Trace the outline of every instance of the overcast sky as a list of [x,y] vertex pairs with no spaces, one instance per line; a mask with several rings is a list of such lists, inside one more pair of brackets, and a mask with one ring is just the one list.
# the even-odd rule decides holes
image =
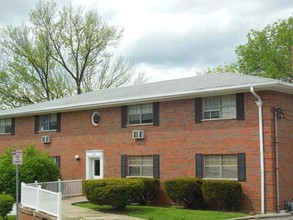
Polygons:
[[[236,61],[235,47],[246,42],[246,35],[252,29],[263,29],[267,24],[271,24],[279,19],[283,19],[293,15],[293,0],[247,0],[243,1],[235,0],[72,0],[56,0],[60,6],[67,3],[82,4],[88,9],[96,9],[103,19],[112,25],[116,25],[124,29],[123,38],[116,52],[132,62],[138,70],[143,71],[150,77],[150,81],[154,81],[191,76],[195,75],[198,70],[230,63]],[[35,6],[36,0],[0,0],[0,26],[11,24],[18,25],[28,20],[28,14]]]

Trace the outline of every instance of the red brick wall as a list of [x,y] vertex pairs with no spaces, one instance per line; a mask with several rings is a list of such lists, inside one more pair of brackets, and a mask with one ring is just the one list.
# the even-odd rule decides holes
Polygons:
[[[105,171],[104,177],[120,177],[121,154],[132,155],[147,155],[160,154],[160,176],[162,181],[172,178],[183,177],[195,177],[195,153],[210,154],[229,154],[246,153],[246,182],[242,182],[245,197],[243,201],[243,208],[253,210],[260,210],[260,177],[258,115],[258,108],[255,103],[255,98],[249,93],[245,93],[245,121],[229,120],[220,120],[204,121],[199,124],[194,124],[194,99],[160,102],[160,126],[147,125],[143,126],[130,126],[124,129],[121,128],[121,118],[120,107],[98,109],[101,115],[101,123],[95,127],[90,122],[91,114],[97,109],[75,112],[62,113],[61,133],[51,132],[34,134],[34,117],[16,118],[16,136],[6,135],[0,137],[1,149],[2,153],[5,146],[11,145],[18,149],[29,144],[34,144],[52,156],[61,156],[62,179],[70,179],[85,178],[85,150],[104,150]],[[275,175],[274,124],[272,108],[277,105],[287,109],[288,119],[280,121],[280,153],[281,201],[288,197],[293,185],[293,176],[288,174],[288,163],[292,164],[293,155],[289,149],[293,149],[292,112],[293,96],[272,92],[258,92],[264,102],[264,131],[265,161],[266,205],[267,211],[276,210]],[[130,133],[135,129],[145,129],[145,140],[133,140]],[[40,139],[43,134],[49,134],[51,138],[51,144],[41,144]],[[73,156],[77,154],[80,155],[80,160],[76,161]]]
[[284,209],[284,200],[293,198],[293,192],[292,188],[293,184],[293,177],[292,173],[293,173],[292,169],[290,168],[293,163],[293,100],[292,95],[283,95],[279,93],[271,93],[271,96],[275,103],[275,107],[279,107],[283,110],[285,115],[285,119],[279,119],[278,124],[279,144],[278,142],[279,150],[279,167],[280,189],[280,205],[281,209]]

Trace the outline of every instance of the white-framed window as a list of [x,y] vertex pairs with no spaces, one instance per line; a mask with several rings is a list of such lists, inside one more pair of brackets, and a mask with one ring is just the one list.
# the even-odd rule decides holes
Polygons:
[[11,133],[12,125],[12,120],[10,119],[0,119],[0,134],[9,134]]
[[39,126],[40,131],[45,131],[56,130],[57,128],[57,114],[48,114],[44,115],[40,115]]
[[204,169],[204,178],[219,179],[237,179],[238,177],[238,159],[237,155],[232,154],[230,155],[204,155],[203,161]]
[[91,118],[91,123],[95,126],[99,125],[101,118],[100,113],[96,111],[97,112],[92,113]]
[[149,177],[153,177],[153,156],[129,156],[128,159],[128,176],[138,176]]
[[153,104],[142,104],[140,105],[136,105],[128,106],[128,124],[142,124],[153,123]]
[[224,118],[236,118],[236,96],[237,95],[233,94],[231,95],[217,96],[209,97],[205,97],[204,100],[204,119]]

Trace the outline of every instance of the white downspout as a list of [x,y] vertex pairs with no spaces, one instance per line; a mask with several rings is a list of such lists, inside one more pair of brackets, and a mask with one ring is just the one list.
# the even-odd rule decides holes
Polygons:
[[261,177],[261,213],[264,214],[265,212],[265,193],[264,174],[264,155],[263,136],[263,118],[262,109],[263,103],[259,95],[255,93],[254,88],[252,87],[250,87],[250,91],[254,96],[257,100],[256,103],[258,107],[259,113],[259,133],[260,151],[260,159]]

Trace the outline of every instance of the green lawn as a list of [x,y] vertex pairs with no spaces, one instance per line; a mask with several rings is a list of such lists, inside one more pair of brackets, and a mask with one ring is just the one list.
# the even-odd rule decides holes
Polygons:
[[118,214],[122,214],[131,216],[151,220],[167,220],[165,219],[172,220],[211,220],[213,219],[222,220],[231,218],[244,217],[246,216],[246,214],[235,212],[210,211],[204,210],[193,210],[181,208],[177,208],[157,206],[127,206],[126,210],[120,212],[113,210],[108,206],[99,206],[95,204],[89,203],[78,203],[77,206],[88,208],[99,211],[104,212]]

